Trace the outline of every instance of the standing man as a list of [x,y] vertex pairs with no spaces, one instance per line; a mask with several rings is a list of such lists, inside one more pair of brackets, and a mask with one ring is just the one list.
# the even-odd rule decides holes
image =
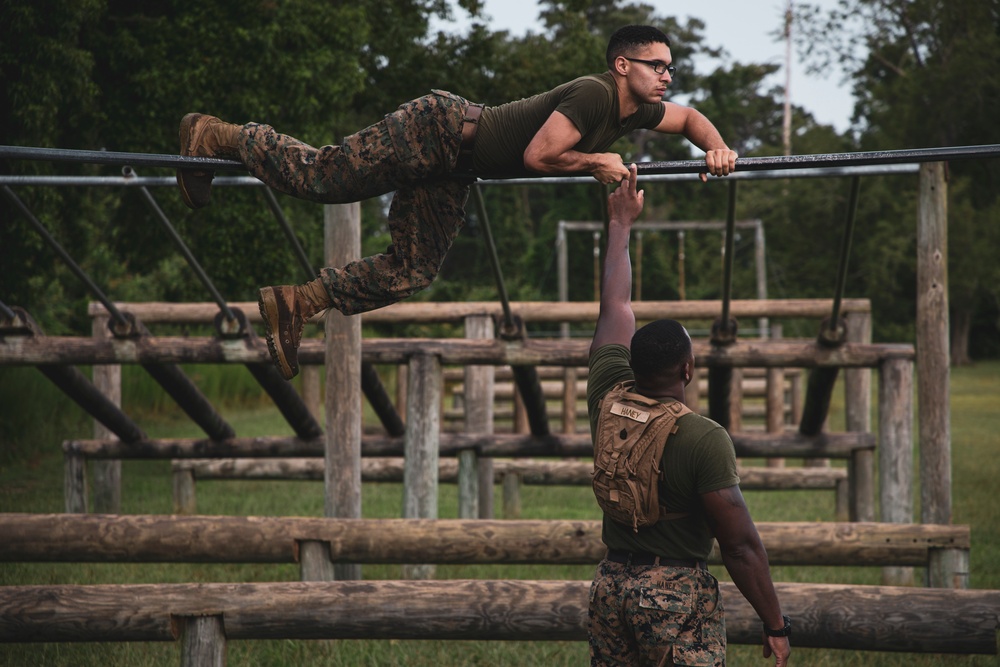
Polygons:
[[[343,144],[315,148],[262,124],[233,125],[203,114],[187,114],[180,124],[181,155],[238,158],[252,175],[285,194],[322,203],[347,203],[395,191],[388,216],[392,242],[387,251],[340,267],[323,269],[318,279],[304,285],[263,287],[259,299],[269,350],[286,380],[298,373],[297,354],[303,323],[315,313],[333,307],[348,316],[386,306],[425,288],[434,280],[446,253],[465,222],[464,208],[474,173],[496,175],[588,173],[605,185],[619,182],[629,174],[619,155],[605,152],[620,137],[641,128],[682,135],[706,153],[706,172],[721,177],[735,170],[736,153],[730,150],[712,123],[697,110],[662,101],[674,73],[669,38],[652,26],[625,26],[611,36],[606,54],[607,72],[571,81],[543,94],[490,108],[441,90],[404,104],[379,122],[344,139]],[[177,178],[185,204],[195,209],[209,204],[212,171],[179,170]]]
[[[592,665],[725,665],[726,637],[723,608],[717,580],[705,569],[713,538],[717,539],[726,569],[763,622],[764,658],[774,655],[776,667],[788,664],[790,621],[783,615],[770,576],[767,556],[740,491],[734,447],[726,431],[716,423],[692,412],[678,418],[675,432],[667,439],[660,465],[659,500],[669,514],[666,519],[641,529],[604,517],[602,538],[609,550],[600,564],[591,588],[588,631]],[[590,353],[588,384],[588,409],[596,445],[598,419],[604,397],[620,382],[634,382],[629,391],[662,403],[683,402],[685,388],[692,378],[695,364],[690,337],[684,327],[674,320],[658,320],[635,331],[635,317],[630,300],[632,278],[628,246],[631,227],[643,208],[643,191],[636,191],[636,169],[633,164],[622,184],[609,198],[609,227],[599,315]]]

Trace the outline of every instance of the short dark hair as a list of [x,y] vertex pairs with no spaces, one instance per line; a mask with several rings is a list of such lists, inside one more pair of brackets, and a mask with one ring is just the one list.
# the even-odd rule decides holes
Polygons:
[[643,46],[655,43],[663,43],[669,48],[671,44],[669,37],[660,30],[652,26],[644,25],[629,25],[618,29],[610,38],[606,53],[607,67],[612,68],[617,57],[630,55]]
[[649,378],[666,375],[679,375],[684,362],[688,361],[692,353],[692,343],[687,331],[678,321],[670,319],[662,319],[650,323],[637,330],[631,340],[631,357],[630,364],[636,378]]

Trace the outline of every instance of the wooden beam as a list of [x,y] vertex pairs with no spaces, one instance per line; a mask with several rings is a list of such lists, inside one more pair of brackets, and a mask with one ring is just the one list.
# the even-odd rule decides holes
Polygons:
[[[0,562],[295,562],[298,542],[329,542],[331,561],[354,563],[521,564],[595,564],[604,556],[600,521],[518,520],[347,519],[281,517],[173,516],[154,515],[62,515],[0,514],[0,526],[5,537],[0,544]],[[804,522],[776,523],[763,522],[756,524],[772,565],[927,565],[930,549],[970,549],[969,526],[910,524]],[[722,562],[716,546],[710,559],[715,564]]]
[[[181,363],[272,363],[263,341],[235,340],[192,337],[145,337],[133,340],[97,340],[87,337],[8,337],[0,343],[0,365],[25,365],[56,364],[63,365]],[[577,366],[586,364],[590,342],[585,340],[532,339],[522,342],[492,340],[407,338],[403,339],[364,339],[362,346],[363,361],[377,364],[401,364],[418,353],[440,357],[442,364],[543,365]],[[770,367],[875,367],[884,360],[894,358],[912,359],[915,355],[913,346],[904,344],[863,344],[849,343],[837,348],[825,348],[812,341],[779,340],[773,341],[755,339],[716,349],[703,342],[695,342],[694,349],[699,366],[724,368],[749,366]],[[325,359],[325,342],[318,339],[304,339],[299,349],[299,364],[323,364]]]
[[[318,458],[287,458],[283,459],[211,459],[175,460],[173,466],[174,473],[190,473],[194,479],[256,479],[323,480],[323,461]],[[843,468],[779,468],[739,467],[738,471],[741,490],[769,490],[834,489],[839,481],[847,478],[847,471]],[[515,473],[521,476],[522,483],[529,485],[554,485],[591,486],[593,464],[586,461],[516,460],[493,459],[494,471],[493,483],[499,484],[506,475]],[[362,462],[362,482],[401,482],[403,478],[403,458],[364,458]],[[459,474],[459,463],[452,459],[440,459],[437,476],[440,483],[457,483]]]
[[[63,443],[64,455],[96,459],[269,458],[323,455],[323,439],[304,440],[289,436],[262,436],[214,441],[206,439],[148,439],[125,444],[118,440],[70,440]],[[439,455],[453,457],[463,450],[474,449],[484,456],[499,457],[569,457],[592,456],[593,448],[589,433],[536,436],[528,434],[491,434],[441,433],[439,437]],[[855,450],[875,448],[875,434],[857,433],[825,433],[809,437],[790,430],[782,434],[758,433],[737,433],[731,435],[737,456],[750,458],[781,456],[811,458],[820,457],[847,459]],[[403,456],[405,438],[381,435],[369,435],[362,438],[362,456]]]
[[[485,315],[491,317],[504,314],[499,302],[401,302],[364,314],[364,322],[370,323],[460,322],[468,316]],[[735,300],[730,303],[732,316],[747,318],[770,317],[821,318],[828,316],[832,309],[832,299],[773,299],[769,300]],[[162,302],[128,303],[122,302],[114,304],[119,310],[132,313],[147,323],[211,323],[218,312],[218,305],[214,303],[172,303]],[[510,304],[513,313],[526,322],[596,322],[599,308],[598,302],[515,302]],[[632,303],[638,320],[669,318],[681,320],[700,319],[714,319],[721,311],[720,301],[639,301]],[[844,299],[841,305],[842,312],[871,312],[869,299]],[[252,323],[261,322],[256,302],[229,304],[241,309]],[[101,303],[92,302],[87,310],[91,318],[108,314]]]
[[[583,641],[586,637],[589,581],[454,580],[446,581],[362,581],[235,584],[149,584],[86,586],[8,586],[0,588],[0,642],[118,641],[169,641],[178,639],[177,617],[222,615],[226,639],[418,639],[554,641]],[[854,650],[996,654],[998,591],[897,588],[873,586],[779,583],[775,586],[784,611],[795,619],[795,646]],[[719,584],[726,609],[727,639],[734,644],[760,644],[760,620],[732,583]]]

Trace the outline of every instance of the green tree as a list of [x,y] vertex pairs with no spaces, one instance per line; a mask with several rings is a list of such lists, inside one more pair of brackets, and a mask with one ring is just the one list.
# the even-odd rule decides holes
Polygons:
[[[1000,2],[993,0],[842,0],[837,10],[825,14],[814,7],[804,8],[800,18],[801,41],[822,69],[838,62],[853,80],[857,102],[855,114],[863,150],[1000,143],[1000,129],[994,119],[1000,97]],[[957,161],[950,164],[951,202],[949,252],[950,296],[954,364],[966,362],[974,322],[996,318],[1000,268],[993,257],[1000,246],[1000,227],[996,223],[1000,163],[996,159],[971,162]],[[986,336],[996,339],[996,325],[986,327]],[[896,233],[910,236],[909,230],[902,226]]]

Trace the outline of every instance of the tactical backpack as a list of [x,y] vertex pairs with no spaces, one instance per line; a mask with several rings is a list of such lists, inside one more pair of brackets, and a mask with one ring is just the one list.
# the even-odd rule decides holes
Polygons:
[[623,382],[616,385],[604,398],[601,403],[594,447],[593,489],[599,505],[608,516],[617,522],[632,526],[633,530],[653,525],[659,521],[683,518],[688,513],[669,513],[660,502],[658,484],[664,477],[661,467],[662,454],[669,435],[676,432],[678,418],[692,411],[680,402],[661,403],[630,391],[634,382]]

